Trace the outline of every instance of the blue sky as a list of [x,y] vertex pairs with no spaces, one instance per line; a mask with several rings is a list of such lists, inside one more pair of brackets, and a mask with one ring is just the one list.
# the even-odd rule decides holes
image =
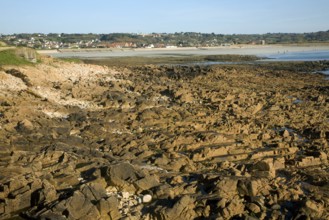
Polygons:
[[111,33],[116,32],[139,33],[164,32],[170,33],[177,32],[198,32],[224,34],[276,33],[281,32],[289,33],[296,32],[306,32],[325,31],[329,30],[329,0],[114,0],[0,0],[1,11],[0,16],[0,34],[27,33]]

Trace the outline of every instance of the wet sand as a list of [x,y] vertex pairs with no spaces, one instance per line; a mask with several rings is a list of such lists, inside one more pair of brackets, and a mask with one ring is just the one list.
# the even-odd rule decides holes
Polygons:
[[50,55],[54,57],[71,57],[94,58],[98,58],[130,56],[144,56],[148,57],[161,56],[175,56],[198,55],[211,55],[230,54],[249,55],[264,56],[268,56],[281,53],[294,52],[312,51],[329,50],[329,45],[313,45],[297,46],[289,45],[291,46],[281,45],[266,45],[262,46],[252,45],[243,45],[239,46],[235,46],[220,47],[208,48],[194,48],[196,47],[188,48],[165,48],[143,49],[145,48],[137,49],[80,49],[76,50],[66,49],[58,51],[57,50],[39,51],[39,53]]

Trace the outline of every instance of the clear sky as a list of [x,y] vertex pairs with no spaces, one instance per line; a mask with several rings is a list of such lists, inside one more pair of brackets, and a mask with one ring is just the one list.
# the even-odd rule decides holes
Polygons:
[[276,33],[281,32],[289,33],[296,32],[312,32],[329,30],[329,0],[114,0],[0,0],[0,34],[27,33],[111,33],[115,32],[140,33],[165,32],[169,33],[178,32],[196,32],[224,34]]

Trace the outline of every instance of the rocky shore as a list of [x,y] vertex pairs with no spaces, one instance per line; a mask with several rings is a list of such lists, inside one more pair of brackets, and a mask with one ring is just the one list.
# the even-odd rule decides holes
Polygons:
[[250,65],[184,66],[146,66],[113,68],[87,64],[78,64],[48,59],[33,66],[2,66],[0,73],[0,219],[186,219],[329,219],[329,205],[328,145],[329,137],[329,81],[322,75],[314,72],[329,67],[329,62],[254,64]]

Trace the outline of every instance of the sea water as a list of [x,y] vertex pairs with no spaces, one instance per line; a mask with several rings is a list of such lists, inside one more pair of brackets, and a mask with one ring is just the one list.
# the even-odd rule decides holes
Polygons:
[[327,70],[321,71],[321,73],[327,76],[326,79],[329,80],[329,69]]
[[313,50],[315,51],[311,51],[293,52],[286,51],[282,52],[278,52],[277,54],[271,54],[267,56],[267,57],[276,61],[314,61],[325,60],[329,60],[329,50]]

